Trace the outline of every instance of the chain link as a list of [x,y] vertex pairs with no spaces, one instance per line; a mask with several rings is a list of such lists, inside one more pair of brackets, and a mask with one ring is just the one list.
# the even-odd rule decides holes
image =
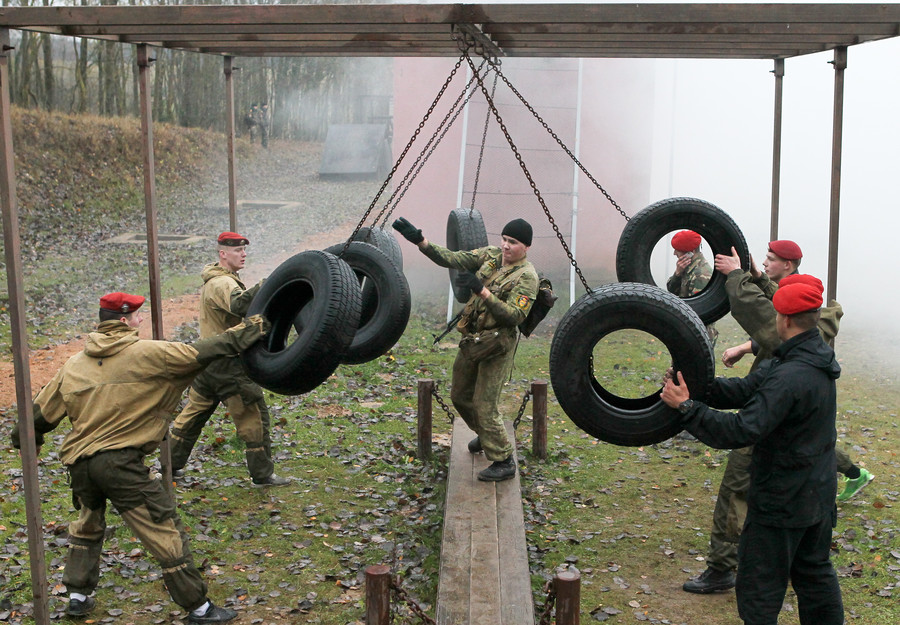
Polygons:
[[412,145],[418,137],[440,100],[461,66],[464,60],[469,60],[467,55],[464,51],[459,58],[431,104],[426,113],[401,153],[381,187],[375,196],[351,235],[348,239],[343,248],[340,255],[342,256],[356,236],[360,230],[377,203],[379,198],[387,187]]
[[548,208],[540,192],[508,130],[500,115],[498,110],[485,85],[480,75],[476,73],[473,61],[466,55],[465,58],[476,77],[483,94],[490,108],[532,189],[555,233],[586,291],[590,293],[590,288],[566,241]]
[[[475,80],[474,75],[468,82],[450,109],[405,175],[374,220],[375,223],[382,221],[382,227],[386,227],[388,221],[399,203],[436,148],[444,137],[475,93],[474,89],[469,91]],[[483,62],[479,72],[485,63]],[[466,96],[464,101],[462,96]]]
[[499,77],[504,82],[536,119],[595,186],[622,216],[627,222],[631,219],[626,213],[588,170],[584,166],[569,148],[565,144],[542,117],[502,73],[498,67],[495,67],[495,77]]
[[401,586],[399,576],[392,576],[391,581],[390,588],[398,600],[403,601],[418,618],[424,623],[428,625],[436,625],[436,621],[429,617],[421,607]]
[[438,393],[437,390],[437,385],[435,384],[432,388],[431,392],[433,396],[437,401],[440,406],[445,412],[448,415],[450,424],[452,426],[454,422],[454,415],[448,406]]
[[531,393],[530,389],[526,391],[519,409],[518,414],[513,423],[514,430],[516,430],[522,419],[526,407],[531,397]]
[[538,625],[551,625],[551,619],[556,599],[556,587],[553,579],[547,581],[544,587],[546,594],[546,598],[543,611],[539,620]]
[[[486,139],[492,112],[487,108],[477,165],[475,175],[470,207],[470,217],[474,210],[480,176],[486,144]],[[491,92],[491,97],[495,96],[498,79],[497,73],[495,71]]]

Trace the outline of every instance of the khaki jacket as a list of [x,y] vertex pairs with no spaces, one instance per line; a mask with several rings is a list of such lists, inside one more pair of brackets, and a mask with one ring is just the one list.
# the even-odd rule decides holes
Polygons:
[[198,361],[198,349],[183,343],[138,339],[138,330],[118,321],[106,321],[99,325],[97,331],[89,334],[83,351],[71,357],[34,399],[36,430],[45,432],[54,428],[68,415],[73,427],[65,438],[59,452],[61,460],[66,466],[103,451],[126,448],[137,448],[149,453],[156,449],[168,429],[169,422],[185,388],[205,365]]
[[[753,365],[754,370],[762,360],[772,357],[775,350],[782,342],[776,331],[776,312],[771,300],[777,288],[776,284],[764,274],[755,280],[748,271],[737,269],[728,274],[725,285],[733,317],[748,334],[760,347]],[[831,300],[828,305],[821,308],[818,326],[821,336],[826,343],[832,342],[838,334],[840,320],[843,315],[842,306],[835,300]]]

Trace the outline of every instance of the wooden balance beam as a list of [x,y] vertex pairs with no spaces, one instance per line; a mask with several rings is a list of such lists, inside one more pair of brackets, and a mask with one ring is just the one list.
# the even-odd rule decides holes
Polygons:
[[[454,422],[445,510],[436,614],[437,625],[534,625],[535,621],[525,534],[519,475],[502,482],[480,482],[476,474],[490,464],[483,454],[468,453],[467,444],[475,435],[458,416]],[[507,427],[512,441],[515,435],[510,423]]]

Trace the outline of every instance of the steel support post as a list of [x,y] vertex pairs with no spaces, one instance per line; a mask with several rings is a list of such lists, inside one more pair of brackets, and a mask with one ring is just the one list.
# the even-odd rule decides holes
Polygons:
[[844,75],[847,64],[847,47],[835,47],[834,54],[833,67],[835,72],[832,154],[830,218],[829,229],[829,242],[827,296],[826,302],[835,299],[837,295],[838,245],[839,237],[840,205],[842,149],[842,131],[844,92]]
[[775,91],[773,125],[773,153],[772,164],[770,240],[778,240],[779,207],[780,203],[780,185],[782,138],[784,59],[775,59],[773,73],[775,77]]
[[233,72],[236,68],[233,67],[233,56],[224,56],[224,67],[226,98],[226,129],[227,153],[229,208],[229,223],[231,232],[237,232],[236,195],[235,154],[235,126]]

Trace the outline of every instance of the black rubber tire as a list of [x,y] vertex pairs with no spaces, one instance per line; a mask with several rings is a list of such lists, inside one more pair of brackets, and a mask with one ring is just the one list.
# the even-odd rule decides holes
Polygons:
[[[488,246],[488,238],[481,213],[476,209],[453,209],[448,216],[446,235],[447,248],[452,251],[468,251]],[[467,288],[459,288],[455,283],[458,271],[450,268],[449,275],[455,298],[461,303],[467,303],[471,295],[471,290]]]
[[402,250],[398,242],[391,232],[377,226],[375,227],[362,227],[353,239],[355,241],[360,241],[374,246],[386,254],[401,272],[403,268],[403,261]]
[[[393,347],[402,335],[408,322],[411,310],[411,296],[409,286],[404,274],[383,250],[372,245],[354,240],[340,257],[352,268],[361,287],[361,313],[358,326],[353,340],[341,359],[341,364],[358,364],[370,361],[384,354]],[[324,250],[337,255],[343,251],[343,243]]]
[[[651,254],[658,242],[666,235],[674,230],[691,229],[700,234],[710,246],[711,253],[708,259],[712,265],[715,254],[730,254],[732,246],[738,251],[743,269],[750,269],[750,253],[742,232],[730,216],[721,209],[710,203],[695,198],[679,197],[662,200],[643,209],[628,221],[619,239],[616,261],[617,278],[621,282],[635,282],[656,285],[650,269]],[[730,307],[725,289],[726,276],[713,270],[712,278],[706,288],[696,295],[684,299],[705,324],[712,324],[729,312]]]
[[[353,341],[361,311],[361,293],[356,275],[348,264],[328,252],[309,250],[295,255],[278,266],[263,284],[248,310],[248,315],[262,313],[272,324],[271,332],[256,345],[242,354],[242,359],[250,378],[272,392],[289,395],[302,394],[315,388],[329,377],[340,363],[343,355]],[[292,329],[298,333],[294,341],[287,345]]]
[[662,403],[658,391],[644,398],[626,398],[611,393],[598,382],[592,370],[594,348],[603,337],[618,330],[631,329],[641,330],[657,338],[666,346],[673,360],[672,366],[683,373],[692,398],[702,400],[706,397],[715,374],[714,354],[704,324],[680,298],[654,286],[632,283],[615,283],[596,288],[582,297],[565,313],[554,334],[550,354],[550,373],[553,390],[562,409],[579,428],[598,439],[618,445],[633,446],[648,445],[666,440],[681,431],[680,414]]

